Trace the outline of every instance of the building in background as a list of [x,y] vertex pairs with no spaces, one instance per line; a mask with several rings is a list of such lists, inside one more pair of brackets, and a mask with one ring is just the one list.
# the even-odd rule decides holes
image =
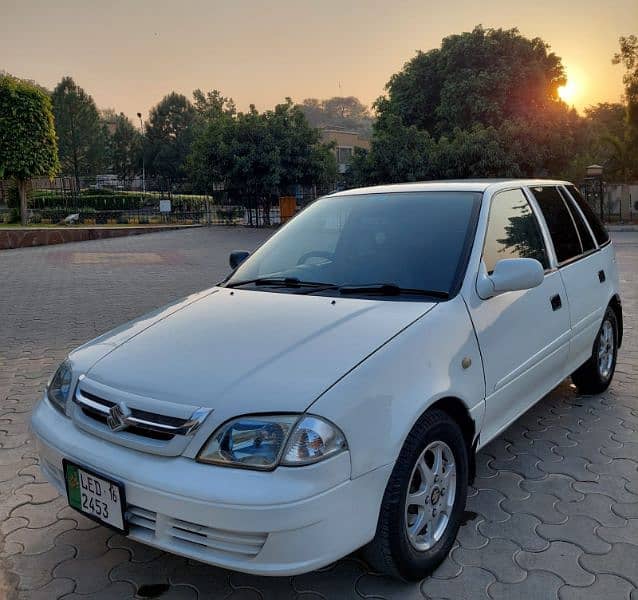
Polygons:
[[335,142],[335,148],[334,150],[337,161],[338,172],[341,174],[345,173],[352,158],[356,146],[368,150],[370,147],[370,140],[362,137],[358,132],[335,128],[326,128],[322,130],[322,138],[324,142]]

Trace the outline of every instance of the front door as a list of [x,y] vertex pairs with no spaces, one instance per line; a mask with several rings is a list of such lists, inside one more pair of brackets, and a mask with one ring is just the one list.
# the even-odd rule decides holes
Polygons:
[[497,261],[506,258],[536,258],[545,268],[545,278],[539,286],[528,290],[508,292],[488,299],[481,298],[476,290],[466,299],[476,331],[484,365],[486,384],[486,410],[481,442],[485,443],[495,436],[564,378],[569,347],[570,329],[569,311],[564,286],[559,272],[551,267],[546,245],[537,218],[521,188],[496,193],[492,199],[483,249],[482,260],[488,273],[492,272]]

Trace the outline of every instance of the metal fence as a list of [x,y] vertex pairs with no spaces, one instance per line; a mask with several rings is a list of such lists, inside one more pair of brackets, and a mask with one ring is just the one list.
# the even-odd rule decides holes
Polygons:
[[[281,222],[278,194],[272,194],[267,197],[249,198],[242,195],[239,190],[226,189],[220,186],[208,193],[192,189],[187,181],[170,181],[163,179],[147,179],[142,186],[103,176],[95,178],[81,178],[79,189],[74,179],[63,177],[32,180],[29,195],[29,223],[47,225],[61,223],[69,216],[76,215],[75,222],[86,225],[131,224],[167,224],[240,225],[255,227],[278,226]],[[0,222],[16,221],[17,191],[5,182],[0,188]],[[298,210],[329,190],[311,186],[296,186],[280,195],[295,196]],[[1,209],[2,204],[8,205],[9,209]]]

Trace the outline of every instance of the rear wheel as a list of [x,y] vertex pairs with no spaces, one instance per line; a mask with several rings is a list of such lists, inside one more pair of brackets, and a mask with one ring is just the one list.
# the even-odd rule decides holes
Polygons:
[[450,416],[438,409],[425,414],[409,434],[388,482],[382,504],[375,538],[365,549],[366,557],[373,567],[386,574],[408,580],[418,580],[431,573],[445,558],[454,542],[465,507],[468,481],[468,462],[467,449],[460,427]]
[[611,382],[615,371],[617,355],[618,333],[618,325],[616,316],[612,308],[607,308],[605,315],[594,344],[592,354],[588,361],[572,374],[572,380],[582,394],[596,394],[601,393],[607,389]]

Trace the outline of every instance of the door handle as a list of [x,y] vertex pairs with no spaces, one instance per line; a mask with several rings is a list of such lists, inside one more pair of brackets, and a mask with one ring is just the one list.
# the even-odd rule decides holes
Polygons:
[[601,284],[602,283],[606,281],[606,276],[604,270],[600,270],[598,273],[598,277]]
[[562,302],[561,298],[559,294],[555,294],[557,295],[552,296],[550,300],[551,305],[553,310],[555,311],[561,308],[562,306]]

